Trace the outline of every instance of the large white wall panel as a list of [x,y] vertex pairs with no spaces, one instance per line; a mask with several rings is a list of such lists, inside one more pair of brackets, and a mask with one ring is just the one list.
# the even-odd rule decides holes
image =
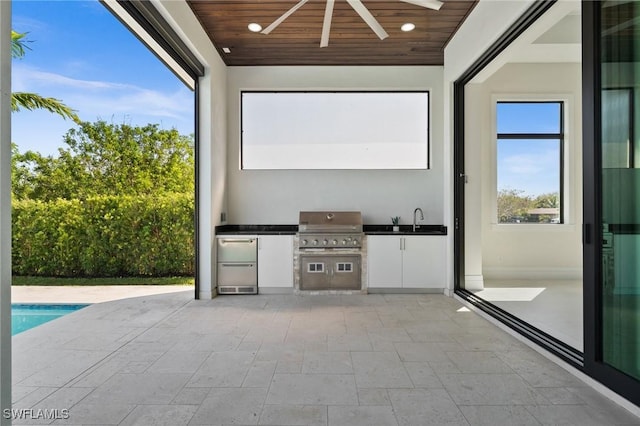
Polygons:
[[[361,210],[365,223],[388,224],[391,216],[401,216],[401,224],[411,223],[413,210],[421,206],[425,214],[425,223],[442,224],[444,220],[443,210],[444,190],[442,86],[442,67],[305,67],[229,67],[228,84],[228,202],[228,223],[251,224],[297,224],[300,210]],[[429,90],[431,103],[431,168],[427,170],[240,170],[240,93],[244,90]]]

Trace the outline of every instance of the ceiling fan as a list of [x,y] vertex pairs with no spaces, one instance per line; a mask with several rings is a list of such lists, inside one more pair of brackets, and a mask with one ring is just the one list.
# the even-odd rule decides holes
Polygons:
[[[353,8],[378,37],[382,40],[388,37],[388,34],[372,14],[360,0],[346,0],[349,5]],[[326,4],[320,44],[320,47],[327,47],[329,43],[329,35],[335,0],[326,0]],[[263,34],[269,34],[285,20],[310,0],[300,0],[299,2],[263,30],[260,32]],[[398,0],[403,2],[435,10],[439,10],[443,4],[441,0]]]

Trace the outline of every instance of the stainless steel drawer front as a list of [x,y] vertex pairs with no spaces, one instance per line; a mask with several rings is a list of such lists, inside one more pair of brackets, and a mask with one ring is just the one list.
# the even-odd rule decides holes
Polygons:
[[255,263],[257,260],[257,238],[217,238],[217,259],[219,263],[228,262],[246,262]]
[[218,286],[251,286],[257,284],[257,263],[218,263]]

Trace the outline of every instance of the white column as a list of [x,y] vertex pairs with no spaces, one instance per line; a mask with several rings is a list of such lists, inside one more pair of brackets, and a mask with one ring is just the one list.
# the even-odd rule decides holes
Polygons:
[[11,425],[11,420],[4,417],[5,409],[11,409],[11,253],[11,111],[11,1],[0,1],[0,425]]
[[215,226],[212,195],[213,191],[212,185],[213,181],[212,127],[211,123],[213,118],[211,100],[211,76],[208,71],[205,76],[200,79],[198,87],[199,95],[198,121],[199,125],[199,148],[198,171],[199,193],[199,204],[198,208],[199,230],[198,250],[199,262],[198,266],[199,290],[198,298],[206,300],[216,296],[214,268],[213,269],[214,244],[215,240],[214,231]]

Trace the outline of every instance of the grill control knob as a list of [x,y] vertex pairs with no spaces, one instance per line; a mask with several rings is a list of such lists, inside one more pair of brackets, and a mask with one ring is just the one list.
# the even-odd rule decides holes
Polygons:
[[314,245],[318,245],[318,240],[316,239],[314,239],[312,244]]
[[337,239],[334,239],[332,242],[333,245],[337,245],[338,243]]
[[347,241],[345,238],[343,241],[342,239],[342,244],[345,245],[347,245]]
[[353,239],[353,240],[352,244],[354,245],[358,245],[358,241],[357,239]]
[[328,240],[326,239],[323,240],[323,245],[328,245]]
[[305,239],[302,240],[302,245],[307,245],[308,243],[309,242]]

